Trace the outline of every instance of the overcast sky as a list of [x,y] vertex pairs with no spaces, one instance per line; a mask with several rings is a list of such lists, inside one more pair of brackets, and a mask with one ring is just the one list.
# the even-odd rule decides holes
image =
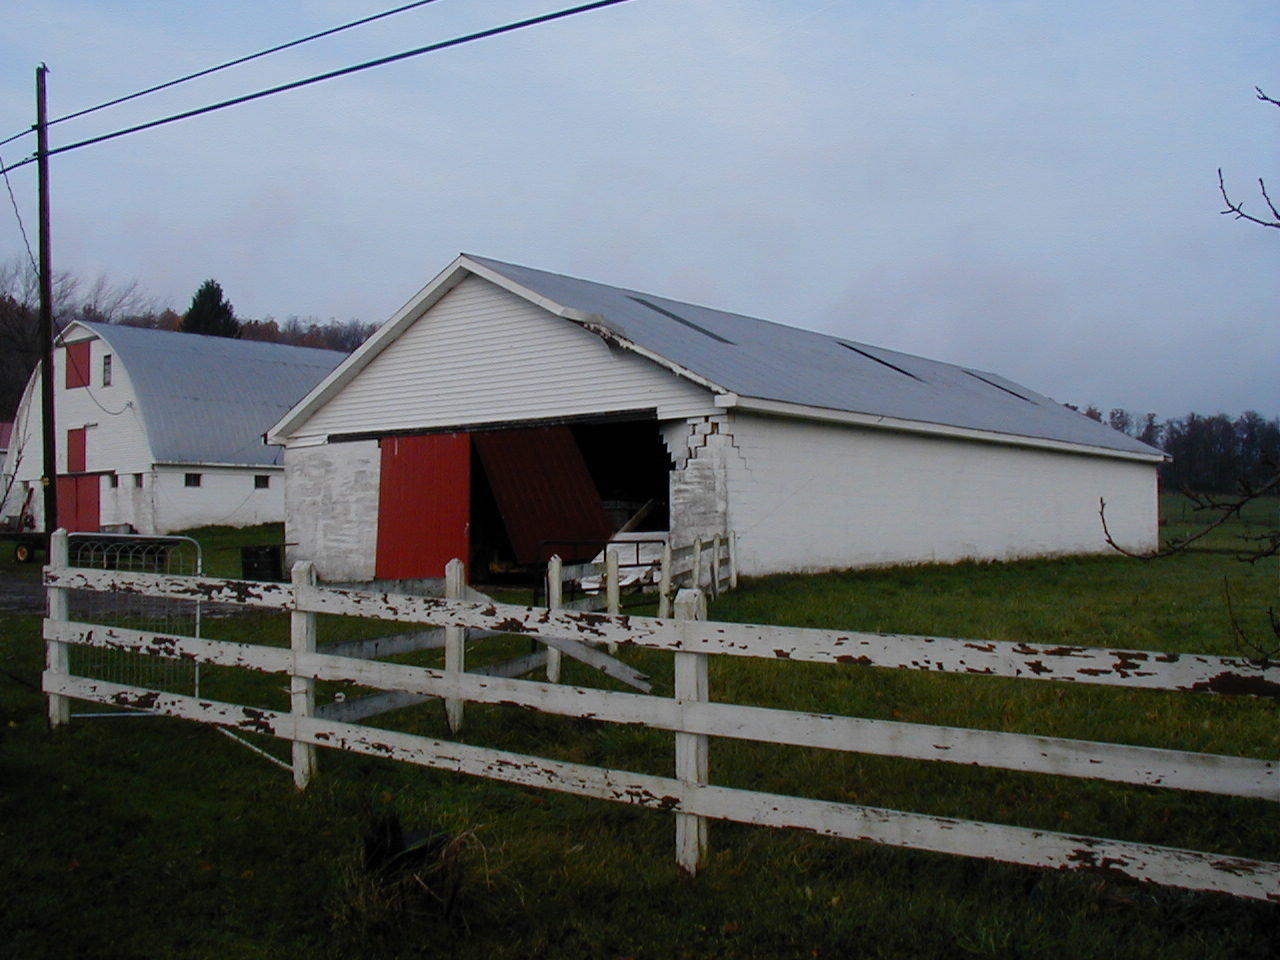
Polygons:
[[[1234,196],[1260,215],[1259,175],[1280,195],[1280,109],[1255,100],[1254,85],[1280,97],[1280,3],[1259,2],[912,2],[908,0],[631,0],[618,6],[401,62],[52,158],[54,267],[140,285],[161,303],[183,311],[202,280],[216,277],[241,317],[384,320],[462,251],[652,292],[999,373],[1062,401],[1177,416],[1189,411],[1280,414],[1280,233],[1219,216],[1218,166]],[[35,65],[47,62],[52,117],[397,5],[395,0],[230,0],[192,4],[160,0],[46,0],[7,4],[0,42],[0,139],[33,123]],[[568,0],[440,0],[421,8],[51,129],[53,147],[237,95],[571,5]],[[0,261],[26,255],[7,195],[0,194]],[[31,165],[9,176],[34,246],[35,174]],[[34,150],[30,137],[0,149],[9,164]]]

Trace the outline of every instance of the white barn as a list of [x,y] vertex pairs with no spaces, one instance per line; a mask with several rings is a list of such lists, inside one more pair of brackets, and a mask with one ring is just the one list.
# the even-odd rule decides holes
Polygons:
[[[264,444],[263,432],[346,356],[334,351],[75,321],[60,333],[53,356],[59,525],[74,531],[111,531],[155,534],[210,524],[244,526],[284,519],[283,467],[280,448]],[[29,380],[18,409],[3,467],[7,496],[0,508],[0,517],[33,516],[36,529],[44,529],[42,491],[43,441],[39,369]]]
[[321,577],[331,581],[438,576],[445,559],[461,555],[473,571],[543,560],[548,553],[590,552],[629,518],[678,545],[733,530],[743,573],[806,571],[908,562],[998,559],[1104,551],[1098,499],[1106,498],[1111,532],[1122,545],[1139,551],[1157,545],[1157,470],[1162,453],[996,374],[950,365],[770,322],[464,254],[436,277],[268,432],[268,441],[285,445],[287,534],[293,557],[314,560]]

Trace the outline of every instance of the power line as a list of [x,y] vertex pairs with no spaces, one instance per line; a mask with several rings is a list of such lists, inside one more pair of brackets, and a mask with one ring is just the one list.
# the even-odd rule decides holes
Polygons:
[[[49,156],[66,152],[255,100],[380,66],[553,21],[598,9],[619,4],[629,0],[596,0],[592,2],[491,28],[347,67],[176,114],[62,146],[48,151]],[[34,162],[35,157],[30,157],[0,169],[1,174]]]
[[[437,0],[417,0],[410,3],[291,41],[165,82],[49,121],[49,126],[80,117],[157,92],[239,65],[359,26],[435,2]],[[34,131],[29,129],[14,135],[0,142],[0,147]]]
[[3,168],[3,175],[6,188],[17,223],[23,240],[27,255],[35,275],[39,274],[39,269],[32,251],[31,247],[19,207],[17,203],[7,171],[3,166],[2,158],[0,158],[0,168]]

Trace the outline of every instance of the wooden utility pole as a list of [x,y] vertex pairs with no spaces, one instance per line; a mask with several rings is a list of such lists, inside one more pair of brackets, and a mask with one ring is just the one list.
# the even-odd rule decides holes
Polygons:
[[41,356],[43,475],[42,479],[43,495],[44,533],[51,534],[57,525],[57,490],[53,361],[53,338],[54,334],[51,253],[47,121],[45,77],[49,69],[42,63],[36,70],[37,108],[37,137],[39,270]]

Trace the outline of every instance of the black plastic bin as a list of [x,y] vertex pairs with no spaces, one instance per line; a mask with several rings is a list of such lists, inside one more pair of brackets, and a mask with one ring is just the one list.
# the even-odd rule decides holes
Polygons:
[[264,546],[244,546],[240,548],[243,579],[261,581],[283,581],[284,557],[284,545],[266,545]]

